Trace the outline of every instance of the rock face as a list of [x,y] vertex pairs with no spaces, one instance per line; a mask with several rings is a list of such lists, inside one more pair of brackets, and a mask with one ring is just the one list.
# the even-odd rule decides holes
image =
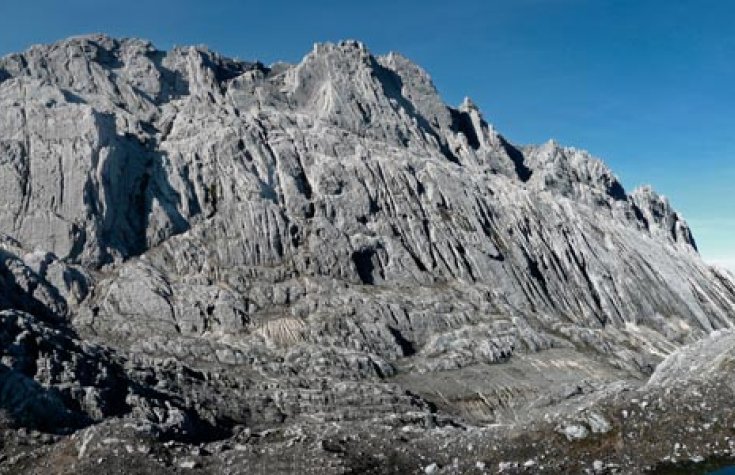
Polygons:
[[[469,99],[456,109],[443,104],[427,73],[401,55],[374,56],[359,42],[317,45],[298,65],[237,62],[200,47],[160,51],[145,41],[88,35],[0,59],[0,284],[1,333],[0,404],[17,424],[67,431],[114,417],[131,420],[156,437],[206,440],[231,435],[236,428],[304,427],[325,422],[364,423],[404,415],[447,419],[464,424],[507,421],[509,412],[563,400],[572,386],[641,380],[678,347],[735,324],[735,281],[701,261],[690,228],[664,197],[647,187],[628,193],[612,172],[588,153],[551,142],[538,146],[517,147],[498,134]],[[16,403],[22,390],[31,395],[23,408]]]

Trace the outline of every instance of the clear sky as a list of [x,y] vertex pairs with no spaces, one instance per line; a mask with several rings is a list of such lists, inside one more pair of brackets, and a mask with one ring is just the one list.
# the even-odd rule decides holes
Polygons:
[[735,270],[735,97],[735,2],[724,0],[406,0],[323,1],[147,0],[17,0],[0,2],[0,55],[24,49],[31,44],[54,41],[71,35],[95,32],[149,38],[161,49],[174,45],[205,44],[226,55],[269,63],[278,60],[296,62],[317,42],[352,38],[364,41],[375,54],[398,50],[427,69],[448,103],[457,104],[468,95],[482,108],[485,118],[515,143],[541,143],[552,137],[564,144],[585,148],[609,163],[629,190],[648,182],[669,198],[690,222],[704,258]]

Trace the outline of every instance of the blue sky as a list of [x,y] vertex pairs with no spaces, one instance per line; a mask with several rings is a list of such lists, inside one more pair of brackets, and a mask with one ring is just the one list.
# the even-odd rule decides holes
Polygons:
[[591,151],[609,164],[629,189],[648,183],[670,198],[691,224],[704,258],[735,268],[735,113],[735,3],[724,0],[481,0],[449,2],[429,0],[313,1],[157,0],[25,0],[0,3],[0,55],[24,49],[31,44],[54,41],[70,35],[94,32],[150,38],[161,48],[189,44],[205,44],[225,54],[246,59],[298,61],[317,42],[353,38],[363,40],[375,54],[398,50],[427,69],[448,103],[458,104],[466,94],[482,108],[486,118],[515,143],[540,143],[550,138]]

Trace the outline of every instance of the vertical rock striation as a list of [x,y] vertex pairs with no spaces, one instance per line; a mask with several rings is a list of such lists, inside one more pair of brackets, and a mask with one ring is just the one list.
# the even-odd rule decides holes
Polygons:
[[[60,383],[28,362],[73,359],[69,379],[84,361],[115,376],[82,381],[53,402],[69,410],[72,426],[118,414],[132,414],[166,434],[213,433],[240,425],[259,427],[308,420],[360,420],[381,415],[441,409],[469,420],[499,420],[508,405],[528,403],[550,387],[533,369],[517,380],[498,377],[504,367],[535,368],[534,359],[559,358],[560,378],[576,378],[587,365],[594,381],[643,377],[675,349],[735,323],[735,287],[731,277],[703,263],[688,225],[666,200],[647,187],[628,193],[610,169],[586,152],[551,142],[536,146],[515,146],[497,132],[469,99],[456,109],[444,104],[426,72],[399,54],[374,56],[358,41],[318,45],[297,65],[234,61],[200,46],[159,51],[147,41],[96,36],[76,37],[0,59],[0,231],[0,308],[4,308],[2,342],[17,341],[19,330],[44,341],[53,327],[66,332],[52,359],[18,362],[11,344],[0,347],[5,370],[48,388]],[[482,368],[484,388],[442,397],[430,378],[466,380],[469,368]],[[83,339],[110,350],[89,349]]]

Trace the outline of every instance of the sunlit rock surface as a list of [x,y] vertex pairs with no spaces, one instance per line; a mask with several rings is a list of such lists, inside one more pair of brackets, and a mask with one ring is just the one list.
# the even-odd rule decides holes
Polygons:
[[[349,456],[349,442],[311,453],[312,432],[329,423],[366,435],[400,423],[421,433],[413,454],[430,453],[434,427],[480,427],[544,419],[551,408],[562,408],[551,432],[562,443],[611,430],[605,417],[591,411],[582,422],[565,420],[565,405],[581,408],[640,386],[666,357],[648,385],[666,385],[699,351],[678,349],[735,323],[735,284],[731,276],[702,262],[686,220],[650,187],[628,192],[609,168],[586,152],[551,142],[534,146],[515,146],[496,131],[469,98],[458,109],[444,104],[426,72],[398,53],[375,57],[358,41],[318,45],[297,65],[234,61],[200,46],[161,51],[142,40],[87,35],[0,58],[0,310],[0,402],[10,426],[61,433],[45,451],[63,450],[70,432],[83,440],[119,422],[154,445],[172,439],[184,452],[190,443],[229,440],[249,456],[240,469],[253,471],[258,456],[278,472],[291,470],[263,452],[256,456],[242,431],[295,431],[293,457],[316,470],[335,453],[334,473],[360,469],[365,460]],[[228,455],[193,462],[170,451],[160,466],[137,448],[138,463],[154,472],[183,463],[214,470]],[[715,377],[724,366],[709,362],[700,369]],[[79,471],[92,452],[87,444],[78,454]],[[12,463],[30,470],[34,463],[21,456]],[[282,452],[283,435],[265,445]]]

